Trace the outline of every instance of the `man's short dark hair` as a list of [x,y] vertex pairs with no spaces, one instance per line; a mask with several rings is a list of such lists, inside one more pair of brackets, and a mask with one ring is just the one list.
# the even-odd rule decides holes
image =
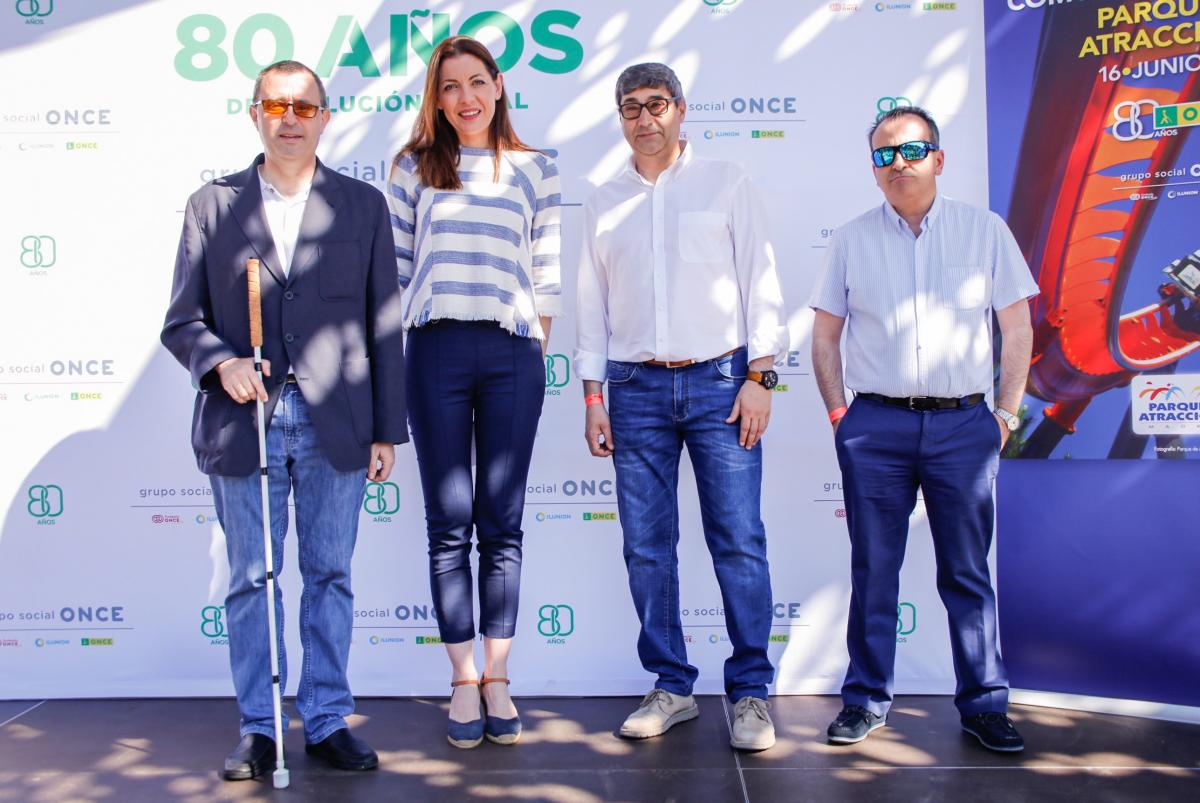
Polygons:
[[328,99],[323,82],[311,68],[297,61],[291,60],[281,60],[265,67],[258,74],[255,81],[253,91],[253,102],[259,101],[262,82],[268,74],[277,73],[286,75],[304,72],[309,74],[313,79],[319,91],[320,99],[320,106],[328,108]]
[[678,98],[682,102],[683,92],[679,79],[671,68],[662,63],[643,63],[630,66],[621,73],[616,82],[616,102],[619,106],[622,99],[630,93],[641,88],[665,88],[670,97]]
[[928,128],[930,136],[929,142],[940,148],[940,132],[936,122],[930,113],[922,107],[916,106],[905,106],[894,108],[880,115],[876,122],[870,128],[868,132],[868,144],[873,146],[873,136],[877,129],[886,122],[908,115],[917,117],[925,122]]

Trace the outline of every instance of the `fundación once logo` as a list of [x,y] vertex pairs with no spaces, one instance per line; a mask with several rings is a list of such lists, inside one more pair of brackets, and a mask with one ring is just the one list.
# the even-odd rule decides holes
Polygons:
[[203,636],[210,639],[226,639],[228,635],[225,622],[225,606],[208,605],[201,608],[201,618],[200,631]]
[[29,269],[43,269],[51,267],[57,263],[57,249],[55,239],[48,235],[26,235],[21,238],[20,245],[20,261],[23,266]]
[[876,121],[879,121],[883,115],[898,108],[911,108],[913,104],[910,99],[903,96],[884,96],[877,99],[876,107],[877,111]]
[[566,386],[570,380],[570,361],[566,355],[557,354],[547,354],[545,358],[545,388],[560,388]]
[[362,508],[367,514],[377,517],[385,517],[398,513],[400,506],[400,492],[397,484],[389,481],[381,483],[375,482],[368,482],[364,488],[364,494]]
[[915,604],[906,602],[898,603],[898,615],[896,632],[897,634],[897,643],[905,643],[907,640],[907,636],[913,634],[917,627],[917,608]]
[[575,619],[572,606],[563,604],[546,604],[539,607],[537,629],[540,634],[548,638],[562,638],[572,634],[575,626]]
[[25,17],[27,24],[41,24],[43,20],[35,18],[43,18],[48,16],[53,13],[54,7],[54,0],[16,0],[15,5],[15,10],[20,16]]
[[60,516],[64,510],[64,495],[61,487],[54,484],[37,484],[29,486],[28,493],[27,512],[36,519],[48,519]]

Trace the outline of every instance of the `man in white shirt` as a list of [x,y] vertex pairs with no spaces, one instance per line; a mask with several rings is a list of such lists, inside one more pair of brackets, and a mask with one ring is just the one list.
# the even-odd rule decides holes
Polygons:
[[[767,710],[767,687],[775,673],[766,653],[772,614],[765,531],[760,515],[762,436],[769,420],[774,359],[789,346],[773,249],[765,229],[766,209],[746,173],[736,164],[702,159],[678,136],[686,107],[679,79],[663,64],[639,64],[625,70],[617,80],[616,98],[624,135],[634,152],[624,171],[595,191],[585,206],[582,256],[578,282],[576,368],[584,383],[587,443],[593,456],[614,458],[618,501],[631,594],[641,623],[638,652],[644,668],[658,677],[654,688],[619,730],[627,738],[649,738],[699,714],[691,692],[699,671],[687,662],[681,619],[676,548],[679,539],[677,485],[681,447],[686,444],[696,477],[705,535],[720,587],[733,654],[725,663],[725,689],[736,710],[731,743],[738,749],[763,750],[775,744],[774,729]],[[604,407],[603,382],[609,383],[609,408]]]
[[[810,304],[815,310],[812,350],[813,369],[832,424],[843,480],[852,553],[852,591],[847,638],[850,662],[842,690],[844,708],[826,732],[830,743],[854,744],[885,723],[892,701],[899,574],[918,487],[922,490],[936,554],[938,591],[947,608],[962,727],[989,749],[1008,753],[1023,750],[1023,740],[1007,716],[1008,680],[998,647],[995,602],[987,561],[993,533],[993,487],[1002,443],[1020,424],[1016,415],[1027,379],[1032,337],[1027,300],[1039,291],[1009,229],[996,214],[938,195],[936,181],[945,161],[936,124],[927,112],[913,106],[884,114],[869,133],[875,179],[887,201],[836,230]],[[1002,337],[1001,370],[994,412],[984,398],[993,381],[992,318],[994,309]],[[846,362],[844,383],[840,343],[846,329]],[[857,394],[847,411],[845,386]]]

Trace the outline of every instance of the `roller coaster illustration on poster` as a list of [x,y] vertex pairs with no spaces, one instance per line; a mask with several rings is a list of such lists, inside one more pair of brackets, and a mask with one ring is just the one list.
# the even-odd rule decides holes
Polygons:
[[[1146,231],[1162,211],[1159,201],[1165,195],[1175,204],[1188,204],[1192,220],[1200,221],[1200,196],[1183,185],[1200,186],[1200,165],[1180,165],[1180,156],[1200,106],[1200,73],[1183,66],[1197,60],[1198,44],[1088,60],[1048,42],[1072,42],[1069,29],[1083,23],[1082,15],[1046,15],[1038,49],[1031,101],[1019,153],[1008,220],[1042,290],[1032,305],[1034,340],[1027,394],[1048,404],[1039,423],[1009,445],[1006,457],[1049,458],[1100,393],[1127,386],[1142,374],[1174,374],[1181,359],[1200,351],[1200,251],[1176,254],[1165,266],[1161,254],[1144,247]],[[1154,438],[1158,458],[1184,457],[1180,434],[1143,435],[1133,432],[1129,410],[1116,428],[1108,458],[1140,458],[1150,437]],[[1200,249],[1200,226],[1196,226],[1190,246]],[[1147,271],[1147,259],[1159,262]]]

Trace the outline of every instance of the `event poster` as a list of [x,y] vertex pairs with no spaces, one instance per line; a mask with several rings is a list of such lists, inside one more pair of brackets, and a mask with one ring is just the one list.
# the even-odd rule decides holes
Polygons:
[[1021,408],[1022,426],[1005,449],[1008,457],[1072,459],[1200,459],[1200,240],[1196,224],[1200,211],[1200,143],[1193,133],[1200,119],[1200,4],[1186,0],[1163,2],[1084,2],[1080,0],[1001,0],[986,3],[990,206],[1008,220],[1042,290],[1032,306],[1035,342],[1027,392]]

